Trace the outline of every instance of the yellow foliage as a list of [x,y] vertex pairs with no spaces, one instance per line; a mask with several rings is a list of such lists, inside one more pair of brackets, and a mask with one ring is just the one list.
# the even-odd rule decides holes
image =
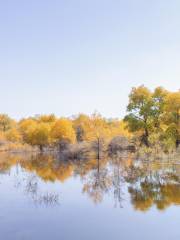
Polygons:
[[5,140],[5,133],[1,131],[0,132],[0,141],[3,140]]
[[88,141],[92,141],[101,138],[109,138],[111,133],[106,122],[100,115],[96,114],[93,114],[90,119],[89,128],[86,133],[86,137]]
[[7,115],[5,114],[0,114],[0,131],[4,131],[4,132],[12,128],[16,123],[16,122]]
[[64,140],[69,142],[71,143],[75,143],[76,139],[75,131],[74,131],[72,123],[70,120],[63,118],[57,120],[52,128],[51,133],[52,138],[56,140],[54,141],[60,141]]
[[22,137],[20,133],[16,128],[11,128],[13,129],[8,130],[5,135],[7,140],[11,141],[12,142],[21,142],[22,141]]
[[24,120],[20,121],[19,126],[20,131],[22,135],[23,139],[26,143],[31,143],[31,137],[32,133],[35,129],[37,125],[36,121],[32,119],[28,118],[30,119],[22,119]]
[[36,125],[35,129],[31,132],[30,139],[29,139],[32,145],[36,145],[42,147],[48,145],[50,142],[50,126],[48,124],[44,123],[40,123]]
[[123,136],[129,138],[133,135],[128,131],[127,127],[127,123],[126,123],[122,120],[118,121],[120,120],[113,120],[109,123],[109,127],[111,132],[111,138],[118,136]]
[[49,144],[51,139],[50,140],[51,125],[48,123],[40,122],[40,123],[32,119],[24,119],[26,120],[22,120],[19,125],[21,133],[25,142],[29,144],[38,146],[41,148]]
[[54,114],[49,114],[51,115],[40,115],[35,119],[39,122],[48,123],[50,124],[55,122],[56,120],[56,118]]
[[128,131],[126,127],[126,123],[124,121],[120,121],[115,119],[109,120],[107,120],[103,118],[98,114],[94,114],[90,117],[86,115],[82,114],[80,114],[74,121],[74,126],[76,130],[76,134],[81,134],[80,138],[82,139],[80,140],[90,141],[94,140],[98,138],[103,138],[110,139],[116,136],[120,136],[131,137],[131,135],[129,131]]

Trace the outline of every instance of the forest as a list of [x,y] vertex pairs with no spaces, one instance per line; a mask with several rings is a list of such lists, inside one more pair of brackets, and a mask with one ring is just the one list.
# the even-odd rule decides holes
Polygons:
[[158,87],[152,91],[143,85],[132,89],[129,95],[129,100],[127,108],[127,113],[124,119],[109,119],[102,117],[99,113],[95,113],[89,116],[85,114],[79,114],[70,118],[58,117],[53,114],[47,115],[36,115],[32,117],[25,118],[18,121],[11,118],[6,114],[0,114],[0,151],[57,151],[61,152],[66,151],[68,156],[79,157],[90,148],[93,149],[98,158],[106,151],[113,152],[117,150],[126,150],[141,151],[146,153],[157,152],[163,152],[168,153],[176,151],[179,147],[180,143],[180,91],[170,92],[162,87]]

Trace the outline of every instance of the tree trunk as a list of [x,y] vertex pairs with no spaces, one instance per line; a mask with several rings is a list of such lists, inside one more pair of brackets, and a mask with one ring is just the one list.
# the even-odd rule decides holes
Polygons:
[[180,145],[180,139],[177,139],[176,142],[176,150]]
[[149,133],[147,128],[145,128],[144,142],[144,144],[148,147],[149,147],[149,143],[148,136],[149,138]]
[[69,144],[68,141],[64,140],[60,140],[62,141],[59,141],[59,152],[61,152],[67,149]]
[[180,124],[180,118],[179,111],[177,111],[177,135],[176,144],[176,148],[178,148],[180,144],[180,138],[179,134]]
[[99,161],[100,158],[100,141],[98,137],[98,152],[97,157]]
[[40,152],[43,152],[43,146],[41,145],[39,145]]

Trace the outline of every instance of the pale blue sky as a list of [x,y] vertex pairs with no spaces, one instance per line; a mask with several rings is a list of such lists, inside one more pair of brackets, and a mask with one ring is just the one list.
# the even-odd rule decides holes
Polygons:
[[58,0],[0,0],[0,84],[1,88],[0,97],[0,112],[5,112],[18,119],[23,117],[40,113],[54,113],[59,116],[70,116],[79,112],[92,113],[95,109],[107,117],[120,117],[124,115],[128,99],[128,95],[132,87],[144,84],[151,88],[161,85],[171,90],[178,90],[180,86],[180,0],[174,0]]

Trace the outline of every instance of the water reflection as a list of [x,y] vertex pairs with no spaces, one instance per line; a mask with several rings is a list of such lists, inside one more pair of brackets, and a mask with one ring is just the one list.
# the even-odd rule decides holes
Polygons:
[[26,173],[28,172],[24,172],[19,175],[18,172],[19,167],[17,164],[16,169],[16,175],[14,175],[14,186],[17,190],[22,190],[24,195],[25,195],[32,200],[35,205],[43,205],[47,207],[52,206],[56,206],[60,204],[59,201],[59,195],[56,193],[51,191],[51,192],[42,191],[41,188],[38,176],[32,172]]
[[162,210],[173,204],[174,205],[180,205],[180,165],[170,164],[163,166],[160,164],[147,164],[140,167],[133,168],[131,169],[133,178],[126,178],[127,182],[130,182],[130,185],[128,189],[130,194],[132,203],[134,207],[138,210],[145,211],[154,205],[160,210]]
[[141,211],[147,211],[153,206],[160,210],[164,210],[171,205],[180,205],[180,165],[176,162],[171,161],[167,162],[144,162],[135,160],[133,155],[129,153],[122,156],[121,155],[111,156],[111,158],[105,157],[102,159],[94,159],[78,160],[74,161],[70,160],[62,160],[58,157],[60,156],[43,154],[38,155],[28,154],[24,155],[20,154],[0,154],[0,176],[6,174],[10,174],[11,169],[15,166],[16,170],[14,185],[17,189],[22,189],[24,194],[32,199],[34,203],[47,206],[59,205],[61,196],[55,192],[46,192],[41,189],[42,180],[45,183],[52,182],[50,183],[58,182],[63,183],[67,180],[76,177],[80,178],[82,183],[82,193],[89,197],[95,204],[101,203],[105,196],[109,195],[113,197],[114,200],[113,205],[116,207],[123,207],[123,202],[129,199],[134,209]]

